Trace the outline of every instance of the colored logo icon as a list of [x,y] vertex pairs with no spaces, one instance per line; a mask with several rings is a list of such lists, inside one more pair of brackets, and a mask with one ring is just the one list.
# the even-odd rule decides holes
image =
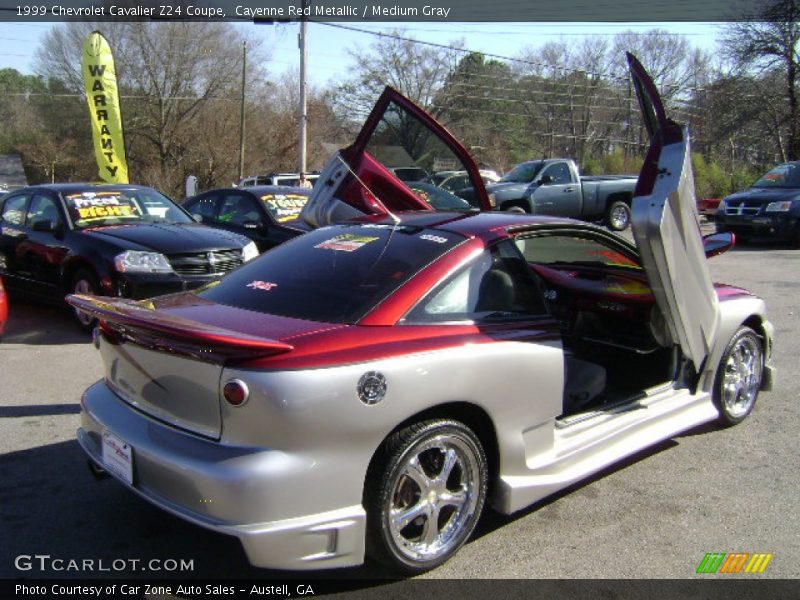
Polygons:
[[773,553],[707,553],[702,560],[696,569],[696,573],[707,574],[733,574],[746,573],[750,574],[763,573],[766,569],[773,557]]

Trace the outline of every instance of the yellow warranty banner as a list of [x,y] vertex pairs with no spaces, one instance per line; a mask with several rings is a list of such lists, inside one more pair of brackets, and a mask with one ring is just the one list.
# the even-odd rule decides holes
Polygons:
[[96,161],[98,165],[100,179],[109,183],[128,183],[128,174],[114,61],[109,44],[100,32],[96,31],[90,34],[83,47],[82,70],[86,95],[89,107]]

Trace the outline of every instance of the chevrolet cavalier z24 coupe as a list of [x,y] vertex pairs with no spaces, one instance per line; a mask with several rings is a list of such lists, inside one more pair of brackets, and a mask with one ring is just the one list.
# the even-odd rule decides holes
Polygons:
[[650,79],[632,57],[632,72],[652,142],[632,205],[636,246],[597,226],[559,218],[520,214],[418,211],[366,216],[352,222],[322,227],[285,243],[201,289],[142,301],[75,295],[68,302],[100,319],[94,338],[105,365],[105,377],[84,393],[78,440],[94,464],[155,505],[192,523],[239,538],[252,565],[283,569],[320,569],[362,564],[366,554],[408,574],[431,569],[449,559],[470,537],[486,504],[509,515],[651,445],[708,421],[737,424],[752,411],[760,390],[769,389],[772,328],[763,301],[743,289],[711,283],[706,258],[731,246],[729,233],[703,243],[699,234],[686,134],[666,116]]

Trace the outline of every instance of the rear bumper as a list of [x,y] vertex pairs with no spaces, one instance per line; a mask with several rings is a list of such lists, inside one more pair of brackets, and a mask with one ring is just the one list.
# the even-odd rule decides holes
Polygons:
[[77,433],[78,441],[93,463],[102,466],[102,431],[108,429],[133,447],[133,484],[117,479],[124,485],[158,507],[189,522],[239,539],[251,564],[260,567],[299,570],[334,568],[357,565],[363,562],[366,519],[362,505],[336,507],[326,506],[324,490],[300,490],[296,493],[319,496],[319,512],[302,515],[293,514],[294,505],[286,506],[285,493],[297,474],[309,470],[304,460],[273,449],[230,446],[175,429],[139,413],[123,402],[101,381],[87,390],[82,399],[82,423]]

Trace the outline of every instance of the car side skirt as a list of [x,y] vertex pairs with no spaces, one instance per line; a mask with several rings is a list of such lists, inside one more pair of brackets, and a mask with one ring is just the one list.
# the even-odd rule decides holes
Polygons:
[[687,430],[717,418],[719,414],[708,393],[692,394],[687,390],[668,387],[652,395],[564,427],[550,425],[555,431],[553,443],[548,447],[541,445],[537,439],[540,434],[537,429],[524,431],[528,474],[502,474],[494,502],[495,508],[501,512],[509,514],[524,508],[571,485],[579,482],[627,457]]

